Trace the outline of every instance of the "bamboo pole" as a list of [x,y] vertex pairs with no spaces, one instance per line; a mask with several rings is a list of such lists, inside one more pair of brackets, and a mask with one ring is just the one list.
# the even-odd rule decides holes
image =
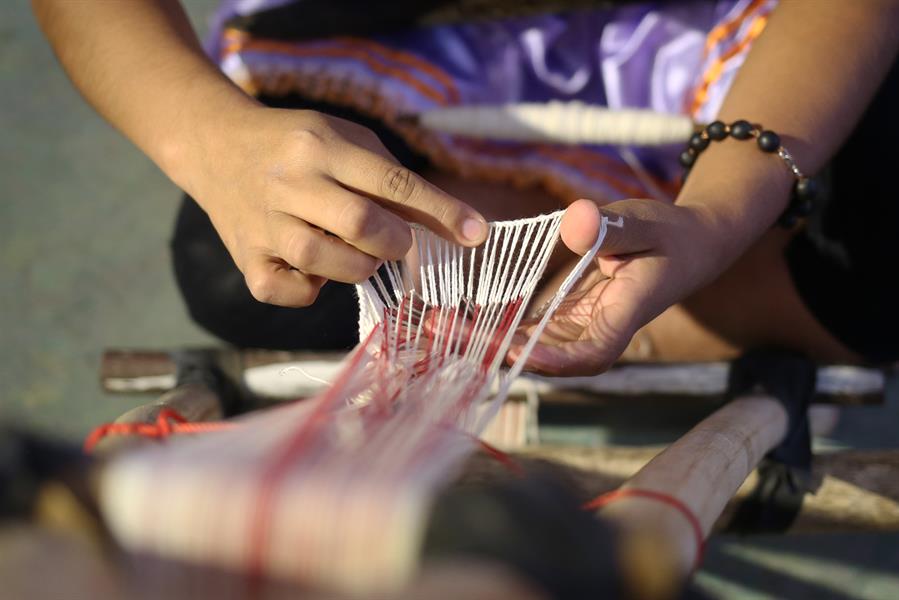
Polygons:
[[[623,485],[623,490],[646,490],[679,500],[697,519],[704,540],[729,501],[765,454],[779,443],[786,433],[788,417],[781,404],[771,397],[754,396],[738,399],[718,410],[655,457]],[[701,551],[700,541],[690,521],[673,506],[649,498],[626,496],[600,510],[601,516],[617,522],[630,531],[651,531],[674,552],[678,569],[685,574],[693,568]]]
[[[839,532],[899,531],[899,449],[883,450],[842,450],[815,455],[811,479],[814,488],[805,497],[801,511],[786,533],[793,534]],[[525,461],[546,461],[558,465],[586,499],[618,487],[662,451],[662,447],[607,447],[539,446],[517,452],[515,457]],[[759,478],[754,471],[741,486],[716,523],[715,529],[723,529],[729,522],[736,508],[755,486]]]

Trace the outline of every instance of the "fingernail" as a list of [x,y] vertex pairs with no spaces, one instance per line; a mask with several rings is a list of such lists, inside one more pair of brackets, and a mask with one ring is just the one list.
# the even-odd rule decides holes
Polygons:
[[470,241],[479,241],[485,237],[487,225],[483,221],[469,216],[464,222],[462,228],[462,233],[465,238]]

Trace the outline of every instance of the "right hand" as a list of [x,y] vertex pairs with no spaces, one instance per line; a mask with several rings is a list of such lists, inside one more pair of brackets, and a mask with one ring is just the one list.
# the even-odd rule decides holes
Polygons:
[[255,106],[233,126],[220,126],[212,144],[202,142],[188,161],[192,166],[179,182],[204,208],[246,281],[251,294],[259,301],[285,306],[307,306],[315,300],[322,285],[329,279],[350,283],[362,282],[373,274],[383,261],[402,259],[413,243],[408,221],[419,223],[449,240],[472,247],[485,241],[488,229],[482,215],[399,164],[371,130],[354,123],[307,110],[284,110]]
[[[627,199],[601,205],[588,200],[578,200],[567,208],[560,227],[561,239],[570,250],[583,256],[596,242],[603,216],[619,226],[609,226],[606,237],[592,265],[557,309],[527,360],[526,368],[550,376],[588,376],[604,372],[619,358],[636,332],[666,309],[716,278],[729,264],[722,240],[732,232],[719,230],[705,205],[686,206],[648,199]],[[522,321],[510,348],[508,362],[513,363],[532,336],[540,315]]]

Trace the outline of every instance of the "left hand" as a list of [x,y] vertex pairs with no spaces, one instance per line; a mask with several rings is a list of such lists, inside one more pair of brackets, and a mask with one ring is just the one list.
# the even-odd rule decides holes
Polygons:
[[[601,206],[589,200],[579,200],[568,208],[561,225],[561,238],[568,248],[581,255],[590,249],[598,236],[602,215],[613,222],[623,217],[623,227],[609,226],[607,235],[595,262],[553,316],[525,365],[527,369],[554,376],[591,375],[605,371],[620,356],[637,330],[669,307],[714,278],[726,265],[716,243],[717,237],[701,209],[695,206],[680,206],[653,200],[624,200]],[[539,319],[539,315],[522,323],[510,349],[508,361],[515,361]]]

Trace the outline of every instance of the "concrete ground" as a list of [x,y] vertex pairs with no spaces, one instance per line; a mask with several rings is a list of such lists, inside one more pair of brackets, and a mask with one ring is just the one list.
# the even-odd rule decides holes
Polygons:
[[[167,242],[179,193],[152,164],[89,109],[66,80],[35,25],[26,2],[3,2],[0,8],[0,80],[3,100],[0,115],[0,332],[5,354],[0,362],[0,416],[77,441],[95,424],[111,419],[142,399],[102,395],[97,382],[98,360],[105,346],[160,348],[210,344],[215,342],[190,322],[178,296],[168,262]],[[889,600],[899,598],[899,535],[829,535],[808,537],[719,538],[712,543],[705,566],[696,579],[701,588],[716,598],[865,598]],[[851,409],[828,444],[869,447],[899,446],[899,386],[894,380],[887,407]],[[214,0],[191,0],[185,3],[199,28],[214,5]]]
[[[97,383],[98,358],[105,346],[161,347],[209,343],[211,338],[191,324],[180,301],[169,266],[167,243],[180,192],[142,154],[91,110],[69,83],[37,28],[27,2],[3,2],[0,13],[0,77],[3,92],[0,145],[0,242],[3,278],[0,282],[0,332],[6,351],[0,370],[0,412],[75,439],[94,425],[122,413],[134,399],[103,397]],[[199,16],[214,6],[212,0],[188,3]]]

